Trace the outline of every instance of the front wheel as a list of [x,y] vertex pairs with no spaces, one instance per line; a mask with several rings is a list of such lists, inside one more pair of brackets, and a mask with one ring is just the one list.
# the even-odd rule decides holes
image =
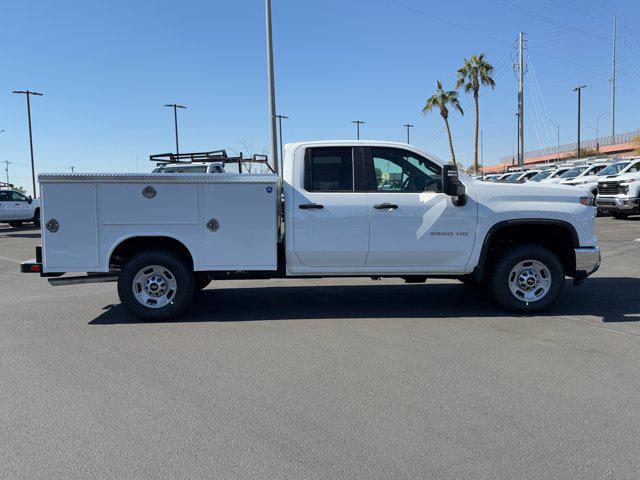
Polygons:
[[177,317],[188,308],[192,300],[196,287],[193,272],[185,260],[172,252],[161,250],[154,250],[135,255],[124,264],[118,279],[118,292],[121,302],[131,314],[144,320],[169,320]]
[[556,255],[545,248],[531,244],[523,244],[511,248],[503,252],[494,264],[490,279],[490,288],[495,298],[501,305],[509,310],[517,312],[532,312],[544,310],[556,301],[564,287],[565,272],[562,264]]

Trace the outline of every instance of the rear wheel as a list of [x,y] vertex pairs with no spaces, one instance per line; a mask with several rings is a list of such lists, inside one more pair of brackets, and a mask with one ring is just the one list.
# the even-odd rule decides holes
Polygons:
[[543,310],[556,301],[564,287],[564,280],[565,274],[563,265],[555,254],[541,246],[530,244],[523,244],[511,248],[503,252],[494,264],[489,284],[495,298],[501,305],[509,310],[517,312],[533,312]]
[[172,252],[160,250],[138,253],[124,264],[118,280],[118,293],[122,303],[130,313],[139,318],[146,320],[169,320],[177,317],[189,307],[195,291],[195,280],[192,270],[185,260]]

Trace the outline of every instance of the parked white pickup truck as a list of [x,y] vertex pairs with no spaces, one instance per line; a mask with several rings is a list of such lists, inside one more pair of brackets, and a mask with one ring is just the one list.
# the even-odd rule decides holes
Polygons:
[[27,196],[17,190],[10,184],[0,184],[0,223],[7,223],[13,227],[19,226],[24,222],[32,222],[36,227],[40,228],[40,203],[38,199],[33,199],[29,196]]
[[[399,277],[411,283],[424,282],[429,277],[454,278],[487,286],[500,304],[511,310],[525,312],[541,310],[556,301],[568,275],[578,284],[599,267],[600,253],[594,230],[595,209],[593,196],[578,189],[534,184],[507,185],[476,181],[438,159],[406,144],[366,141],[300,142],[286,145],[281,179],[271,174],[40,174],[39,179],[43,204],[43,243],[35,259],[21,264],[24,272],[40,272],[54,284],[117,280],[120,300],[132,314],[145,319],[175,318],[188,307],[196,291],[215,279],[244,278],[348,276]],[[64,272],[91,272],[87,277],[62,277]]]
[[626,218],[630,215],[640,214],[640,168],[633,171],[630,170],[613,178],[609,178],[603,179],[598,182],[598,187],[597,202],[598,208],[611,213],[613,217],[620,219]]

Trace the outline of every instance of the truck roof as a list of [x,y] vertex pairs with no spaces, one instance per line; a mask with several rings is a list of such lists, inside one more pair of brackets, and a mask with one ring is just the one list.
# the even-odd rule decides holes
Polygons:
[[284,150],[295,149],[301,146],[307,146],[311,147],[316,146],[367,146],[392,147],[401,148],[416,152],[438,161],[442,164],[450,163],[431,153],[418,148],[413,145],[400,142],[377,140],[323,140],[319,141],[303,141],[284,144]]

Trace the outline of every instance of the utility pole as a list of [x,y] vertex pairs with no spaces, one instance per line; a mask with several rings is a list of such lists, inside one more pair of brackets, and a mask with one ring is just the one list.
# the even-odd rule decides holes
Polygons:
[[32,178],[33,198],[37,198],[36,184],[35,179],[34,154],[33,151],[32,128],[31,124],[30,103],[30,95],[38,96],[42,96],[44,94],[32,91],[25,90],[23,91],[13,91],[14,94],[22,94],[26,95],[27,102],[28,124],[29,133],[30,151],[31,162]]
[[611,131],[611,137],[612,135],[611,143],[614,144],[615,132],[615,103],[616,81],[616,39],[617,19],[614,15],[613,22],[613,39],[612,62],[612,80],[611,78],[612,88],[611,97],[612,101],[611,116],[612,116]]
[[586,85],[582,85],[575,88],[572,90],[577,92],[578,105],[578,109],[577,114],[578,112],[577,123],[577,159],[581,158],[580,131],[581,122],[580,124],[581,116],[581,89],[586,88]]
[[74,169],[75,167],[74,166],[70,166],[71,173],[74,173]]
[[174,121],[175,135],[176,155],[179,155],[179,147],[178,132],[177,111],[178,108],[182,109],[186,109],[186,107],[175,103],[171,104],[166,104],[163,106],[173,108],[174,114]]
[[273,160],[273,168],[275,173],[278,174],[279,168],[277,145],[276,112],[275,89],[273,52],[272,31],[271,6],[271,0],[265,0],[266,20],[266,37],[267,49],[268,71],[268,89],[269,103],[270,125],[271,149]]
[[415,126],[411,124],[404,124],[404,128],[405,126],[407,131],[406,134],[406,139],[407,137],[406,143],[409,144],[410,144],[410,128],[412,128]]
[[360,138],[360,126],[361,124],[365,124],[365,122],[360,120],[355,120],[351,122],[357,125],[356,126],[357,140],[361,139]]
[[524,32],[519,32],[519,47],[518,82],[518,166],[521,167],[524,165],[524,151],[523,128],[524,121],[523,108],[523,87],[524,65],[524,56],[523,52],[524,48]]
[[10,183],[9,178],[9,165],[13,163],[13,162],[8,161],[4,160],[6,161],[1,162],[5,164],[6,183],[8,184]]
[[283,157],[283,140],[282,123],[282,119],[288,119],[289,117],[285,115],[281,115],[279,114],[275,116],[278,118],[279,133],[280,153],[280,158],[282,161]]

